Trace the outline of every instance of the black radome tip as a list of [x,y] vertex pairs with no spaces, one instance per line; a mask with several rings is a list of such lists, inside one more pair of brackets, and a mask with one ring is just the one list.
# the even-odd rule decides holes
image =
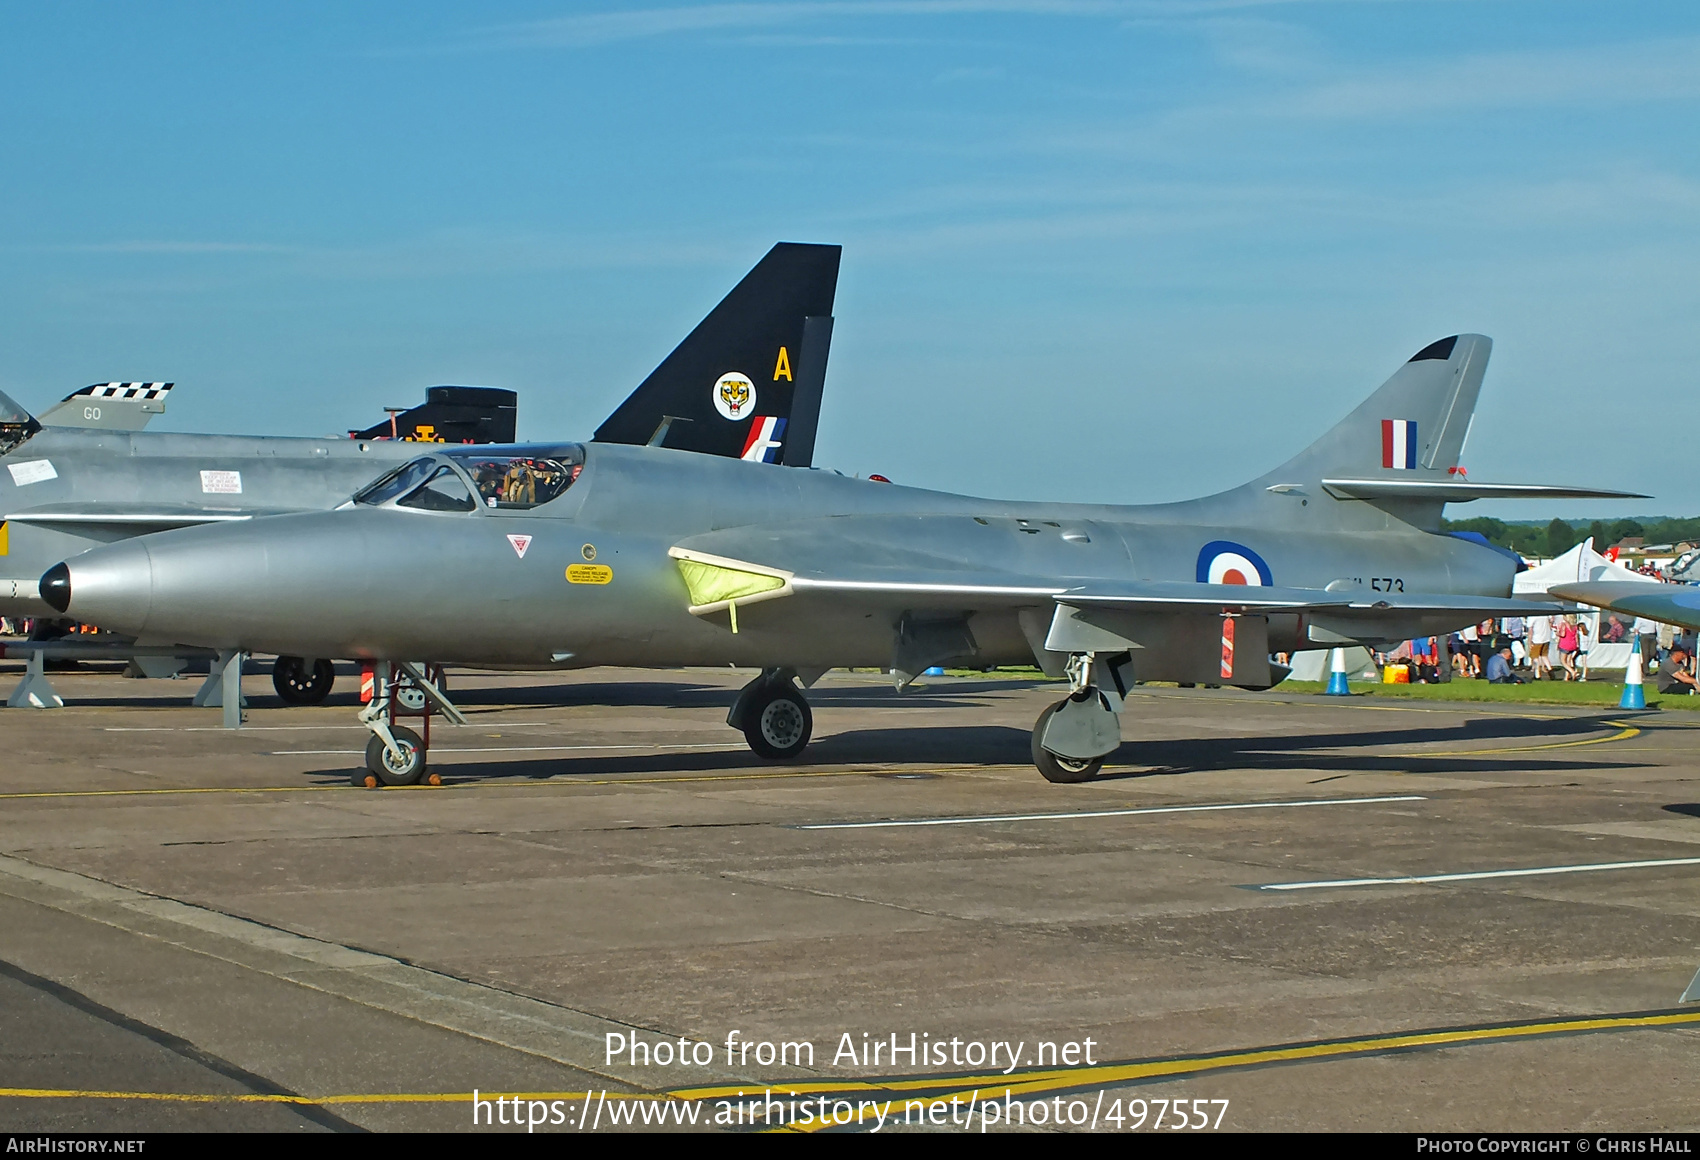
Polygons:
[[63,613],[67,611],[71,600],[71,586],[68,566],[62,562],[47,571],[42,577],[39,585],[41,598],[58,612]]

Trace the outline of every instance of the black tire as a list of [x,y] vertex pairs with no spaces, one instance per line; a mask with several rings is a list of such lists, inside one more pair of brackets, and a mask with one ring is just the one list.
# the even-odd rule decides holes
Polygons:
[[1033,763],[1046,780],[1054,783],[1075,784],[1093,780],[1100,772],[1104,759],[1099,758],[1084,762],[1060,757],[1043,748],[1039,741],[1049,720],[1069,700],[1065,699],[1048,707],[1039,717],[1032,732],[1031,749]]
[[407,759],[404,764],[397,765],[393,756],[381,738],[374,734],[368,742],[365,755],[367,768],[385,786],[404,786],[417,784],[425,777],[427,756],[422,739],[419,734],[405,727],[391,726],[391,732]]
[[794,757],[806,747],[812,734],[812,712],[800,692],[787,681],[774,684],[761,690],[752,701],[745,716],[744,734],[751,749],[760,757],[770,760],[782,760]]
[[331,692],[335,679],[334,667],[328,659],[316,659],[310,672],[306,669],[304,659],[297,657],[279,656],[274,664],[272,677],[275,691],[287,705],[315,705],[323,703]]

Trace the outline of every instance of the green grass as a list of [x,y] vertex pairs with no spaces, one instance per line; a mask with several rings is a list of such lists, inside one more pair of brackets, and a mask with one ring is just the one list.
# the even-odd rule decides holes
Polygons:
[[[1437,701],[1493,702],[1533,704],[1618,706],[1622,691],[1621,681],[1591,680],[1584,682],[1540,681],[1522,685],[1495,685],[1479,680],[1455,680],[1449,683],[1430,685],[1386,685],[1364,681],[1350,681],[1351,694]],[[1700,696],[1659,695],[1650,681],[1645,688],[1648,707],[1700,710]],[[1275,691],[1295,693],[1322,693],[1326,683],[1289,680],[1277,686]]]
[[[1458,680],[1438,685],[1408,684],[1386,685],[1377,682],[1353,680],[1348,683],[1353,696],[1372,696],[1437,701],[1617,707],[1623,690],[1620,673],[1607,677],[1596,677],[1586,682],[1541,681],[1520,685],[1494,685],[1482,680]],[[1038,669],[1027,667],[1004,667],[988,672],[970,669],[946,669],[951,677],[1047,680]],[[1658,694],[1651,679],[1644,687],[1649,708],[1700,710],[1700,696]],[[1275,687],[1274,692],[1293,694],[1322,694],[1326,683],[1288,680]],[[1155,687],[1175,687],[1171,682],[1152,682]]]
[[[1434,685],[1410,684],[1387,685],[1366,680],[1350,680],[1351,695],[1387,697],[1445,702],[1469,702],[1617,707],[1622,693],[1621,674],[1615,673],[1608,677],[1598,676],[1586,682],[1541,681],[1520,685],[1493,685],[1485,681],[1469,679]],[[1011,666],[988,670],[947,668],[946,673],[949,677],[993,679],[1061,680],[1046,677],[1037,668]],[[1645,687],[1648,708],[1700,710],[1700,696],[1658,694],[1651,679]],[[1326,682],[1288,680],[1275,687],[1273,693],[1322,695]],[[1151,682],[1152,687],[1175,688],[1173,682]]]

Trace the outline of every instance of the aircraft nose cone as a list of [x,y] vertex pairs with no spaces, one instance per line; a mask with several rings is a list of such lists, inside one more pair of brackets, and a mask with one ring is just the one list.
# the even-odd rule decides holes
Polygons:
[[39,584],[41,599],[60,613],[67,612],[71,598],[70,572],[67,564],[62,562],[47,571],[42,577]]

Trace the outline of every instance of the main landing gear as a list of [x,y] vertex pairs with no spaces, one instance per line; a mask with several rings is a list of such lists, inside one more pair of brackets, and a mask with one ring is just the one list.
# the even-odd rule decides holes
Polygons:
[[727,723],[743,732],[750,747],[758,756],[771,760],[782,760],[794,757],[805,748],[812,734],[812,713],[801,691],[795,684],[797,674],[792,668],[774,668],[766,670],[742,689],[728,714]]
[[1034,764],[1046,779],[1055,783],[1078,783],[1092,780],[1100,772],[1104,759],[1121,744],[1119,713],[1123,704],[1127,685],[1124,670],[1128,663],[1128,653],[1106,658],[1088,653],[1071,656],[1067,668],[1071,689],[1070,696],[1047,708],[1039,717],[1032,733],[1031,752]]
[[[423,781],[434,786],[440,784],[438,775],[426,771],[432,714],[439,713],[456,725],[465,725],[465,718],[446,696],[442,668],[413,662],[380,662],[374,667],[371,703],[359,713],[360,720],[372,733],[365,750],[365,770],[353,775],[353,784],[369,788],[416,785]],[[420,731],[397,724],[397,716],[419,716]]]
[[335,674],[331,661],[322,658],[309,660],[300,657],[278,656],[274,664],[272,676],[274,687],[279,697],[288,705],[317,705],[325,701],[334,686]]

